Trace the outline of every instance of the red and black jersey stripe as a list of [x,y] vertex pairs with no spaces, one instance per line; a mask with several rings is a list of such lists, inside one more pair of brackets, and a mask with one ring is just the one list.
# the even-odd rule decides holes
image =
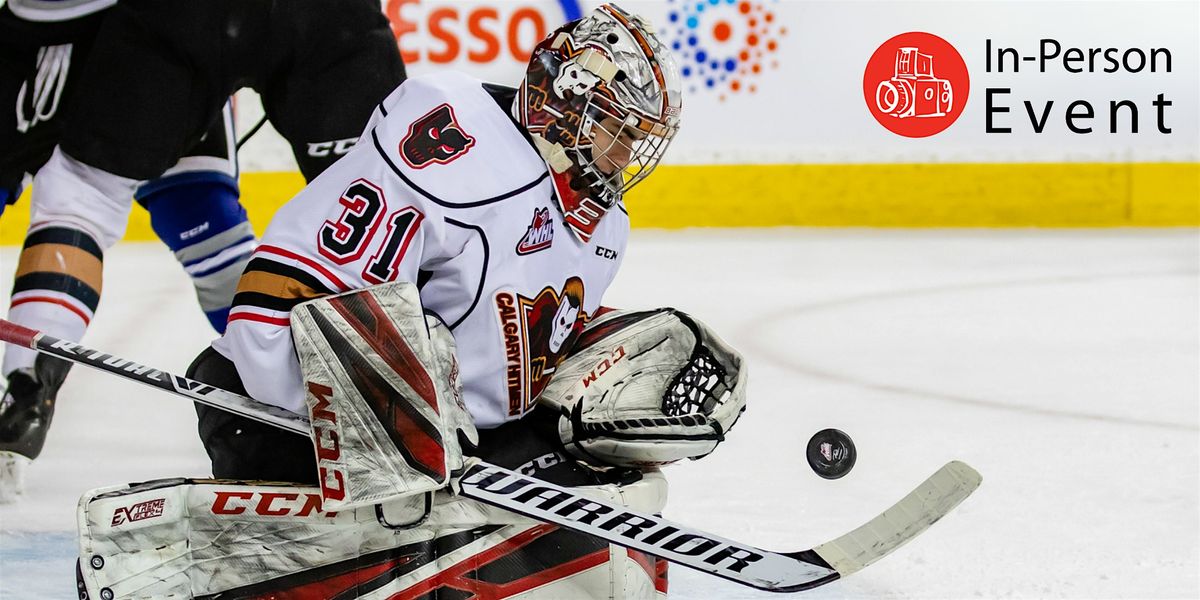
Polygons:
[[254,307],[275,311],[290,312],[292,308],[303,302],[336,293],[317,278],[306,271],[299,268],[261,257],[255,257],[249,262],[240,280],[232,305],[234,309],[245,307]]

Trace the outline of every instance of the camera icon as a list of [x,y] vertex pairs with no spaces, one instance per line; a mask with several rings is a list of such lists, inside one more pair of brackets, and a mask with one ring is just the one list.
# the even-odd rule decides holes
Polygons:
[[899,118],[918,117],[943,117],[953,108],[953,88],[950,81],[935,77],[933,73],[933,56],[929,54],[921,54],[916,47],[901,47],[896,52],[894,76],[879,83],[876,89],[875,100],[877,108],[884,114]]

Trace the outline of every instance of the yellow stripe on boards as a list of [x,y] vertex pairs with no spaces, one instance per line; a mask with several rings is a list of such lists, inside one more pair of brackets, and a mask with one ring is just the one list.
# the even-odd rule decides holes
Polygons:
[[[633,226],[643,228],[808,226],[825,227],[1055,227],[1200,226],[1200,163],[960,163],[946,164],[718,165],[692,166],[662,166],[626,198]],[[293,172],[242,173],[242,198],[256,231],[261,234],[274,211],[304,186],[302,176]],[[0,220],[0,245],[20,245],[28,225],[28,191],[16,206],[9,206]],[[146,211],[134,208],[125,239],[133,241],[155,240]]]
[[782,226],[879,227],[1030,227],[1192,226],[1200,224],[1200,163],[1054,163],[1046,164],[906,164],[690,166],[663,167],[632,192],[626,201],[634,226],[670,228],[693,226],[738,227]]

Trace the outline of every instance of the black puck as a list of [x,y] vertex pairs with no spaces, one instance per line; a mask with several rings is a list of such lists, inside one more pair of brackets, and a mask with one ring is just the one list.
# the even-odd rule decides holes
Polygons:
[[849,436],[840,430],[831,428],[820,431],[813,436],[808,443],[806,452],[808,463],[816,474],[825,479],[837,479],[842,477],[850,471],[856,462],[856,450],[853,442]]

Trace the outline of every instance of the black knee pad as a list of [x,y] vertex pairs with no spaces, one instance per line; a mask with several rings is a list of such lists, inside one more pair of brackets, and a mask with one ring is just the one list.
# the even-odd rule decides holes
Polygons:
[[[318,485],[315,451],[309,438],[206,405],[196,404],[199,435],[211,460],[214,477],[225,479],[291,482]],[[210,347],[200,354],[188,369],[188,377],[242,395],[247,394],[233,363]]]

